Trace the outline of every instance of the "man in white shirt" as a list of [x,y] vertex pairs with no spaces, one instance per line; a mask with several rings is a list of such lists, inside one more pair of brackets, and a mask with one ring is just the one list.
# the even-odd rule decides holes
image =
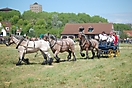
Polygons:
[[107,35],[103,30],[102,34],[99,34],[99,41],[103,41],[107,40]]
[[114,35],[113,37],[113,32],[110,32],[110,34],[107,39],[107,42],[111,44],[114,43],[115,39]]

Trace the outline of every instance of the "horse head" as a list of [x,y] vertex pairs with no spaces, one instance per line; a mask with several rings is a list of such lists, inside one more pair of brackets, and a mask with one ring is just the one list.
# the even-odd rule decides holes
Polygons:
[[7,40],[7,41],[6,45],[8,46],[14,43],[19,40],[23,39],[24,37],[23,36],[19,36],[17,35],[11,34]]
[[7,46],[8,46],[14,43],[13,38],[13,34],[11,34],[7,40],[6,45]]
[[87,38],[85,34],[81,33],[78,34],[79,41],[86,40],[87,40]]
[[46,41],[52,42],[50,41],[54,40],[58,40],[57,39],[54,35],[46,34],[42,36],[44,37],[42,38]]

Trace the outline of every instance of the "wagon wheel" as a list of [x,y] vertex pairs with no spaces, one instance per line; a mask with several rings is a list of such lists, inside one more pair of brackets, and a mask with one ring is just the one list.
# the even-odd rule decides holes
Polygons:
[[116,56],[120,56],[120,50],[118,49],[116,49]]
[[114,56],[113,50],[111,49],[109,49],[108,52],[108,57],[111,58]]

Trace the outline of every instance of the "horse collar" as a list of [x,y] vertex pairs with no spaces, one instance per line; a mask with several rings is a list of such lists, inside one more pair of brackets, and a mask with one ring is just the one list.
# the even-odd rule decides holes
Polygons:
[[56,42],[52,45],[51,46],[51,42],[50,41],[50,46],[52,49],[55,45],[57,41],[54,41]]
[[24,39],[25,38],[22,38],[16,47],[17,50],[19,46],[21,44]]

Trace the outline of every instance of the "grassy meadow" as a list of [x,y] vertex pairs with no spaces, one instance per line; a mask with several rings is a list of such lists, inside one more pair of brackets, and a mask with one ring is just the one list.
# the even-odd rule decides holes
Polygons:
[[41,65],[43,58],[40,53],[35,58],[35,53],[33,54],[28,54],[24,57],[29,58],[30,64],[28,65],[24,64],[20,66],[16,66],[17,61],[19,56],[17,50],[16,50],[14,45],[7,47],[4,45],[0,45],[0,88],[132,88],[132,45],[130,44],[120,44],[120,55],[119,57],[107,58],[103,58],[97,59],[99,58],[91,59],[84,60],[79,54],[79,49],[77,44],[76,47],[76,51],[77,61],[65,61],[67,56],[67,53],[63,53],[59,54],[59,58],[60,56],[62,61],[63,62],[57,63],[54,62],[52,66],[46,65]]

